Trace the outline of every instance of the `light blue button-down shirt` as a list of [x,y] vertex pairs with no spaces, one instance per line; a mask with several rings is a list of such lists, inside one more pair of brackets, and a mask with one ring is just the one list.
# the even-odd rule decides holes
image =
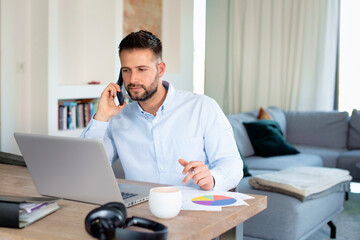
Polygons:
[[[185,175],[182,174],[183,166],[177,161],[181,158],[187,161],[202,161],[208,166],[215,181],[214,190],[226,190],[236,187],[243,175],[243,164],[238,152],[231,126],[226,117],[216,102],[209,97],[179,90],[175,90],[173,86],[163,80],[163,84],[168,90],[166,98],[155,117],[151,114],[144,111],[136,101],[128,105],[117,115],[111,118],[110,122],[103,122],[92,119],[80,137],[101,139],[111,164],[119,157],[124,169],[126,179],[176,185],[181,185]],[[190,180],[187,186],[197,186]]]

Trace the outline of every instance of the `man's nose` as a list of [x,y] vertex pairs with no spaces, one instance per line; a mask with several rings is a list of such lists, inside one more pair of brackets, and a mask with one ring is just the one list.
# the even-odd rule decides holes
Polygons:
[[130,80],[129,78],[131,84],[132,83],[138,83],[140,79],[139,76],[140,78],[139,74],[138,74],[134,71],[133,70],[130,74]]

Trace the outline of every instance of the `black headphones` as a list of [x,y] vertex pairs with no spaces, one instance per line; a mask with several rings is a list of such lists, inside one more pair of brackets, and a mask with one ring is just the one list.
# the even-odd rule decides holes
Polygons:
[[[166,240],[167,238],[168,228],[164,225],[154,221],[147,219],[136,217],[127,218],[127,212],[126,208],[124,204],[119,202],[110,202],[95,209],[88,213],[85,219],[85,227],[87,232],[92,236],[98,239],[105,240],[115,239],[122,240]],[[130,230],[125,229],[129,226],[135,226],[152,230],[154,232],[145,232]]]

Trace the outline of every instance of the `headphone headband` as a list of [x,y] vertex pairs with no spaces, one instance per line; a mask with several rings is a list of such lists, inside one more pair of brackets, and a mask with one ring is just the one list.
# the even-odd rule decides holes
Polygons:
[[[85,223],[85,227],[88,233],[92,236],[100,239],[137,240],[166,240],[167,238],[168,228],[162,224],[148,219],[137,217],[126,218],[127,214],[126,207],[122,203],[118,202],[111,202],[97,208],[93,210],[86,216]],[[131,226],[133,226],[148,229],[154,232],[146,232],[127,229],[125,228]]]
[[134,226],[149,229],[153,231],[154,232],[146,232],[127,230],[123,228],[117,228],[115,231],[115,239],[121,240],[130,239],[149,240],[153,239],[160,240],[166,240],[167,238],[168,228],[164,225],[160,223],[151,220],[138,217],[134,216],[135,217],[129,218],[126,220],[126,224],[129,228],[129,226]]

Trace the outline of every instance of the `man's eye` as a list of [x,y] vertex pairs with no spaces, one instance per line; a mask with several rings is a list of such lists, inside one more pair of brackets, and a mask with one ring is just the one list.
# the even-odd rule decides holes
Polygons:
[[127,69],[123,69],[122,72],[125,73],[129,71]]
[[139,71],[145,71],[147,69],[143,68],[139,68]]

